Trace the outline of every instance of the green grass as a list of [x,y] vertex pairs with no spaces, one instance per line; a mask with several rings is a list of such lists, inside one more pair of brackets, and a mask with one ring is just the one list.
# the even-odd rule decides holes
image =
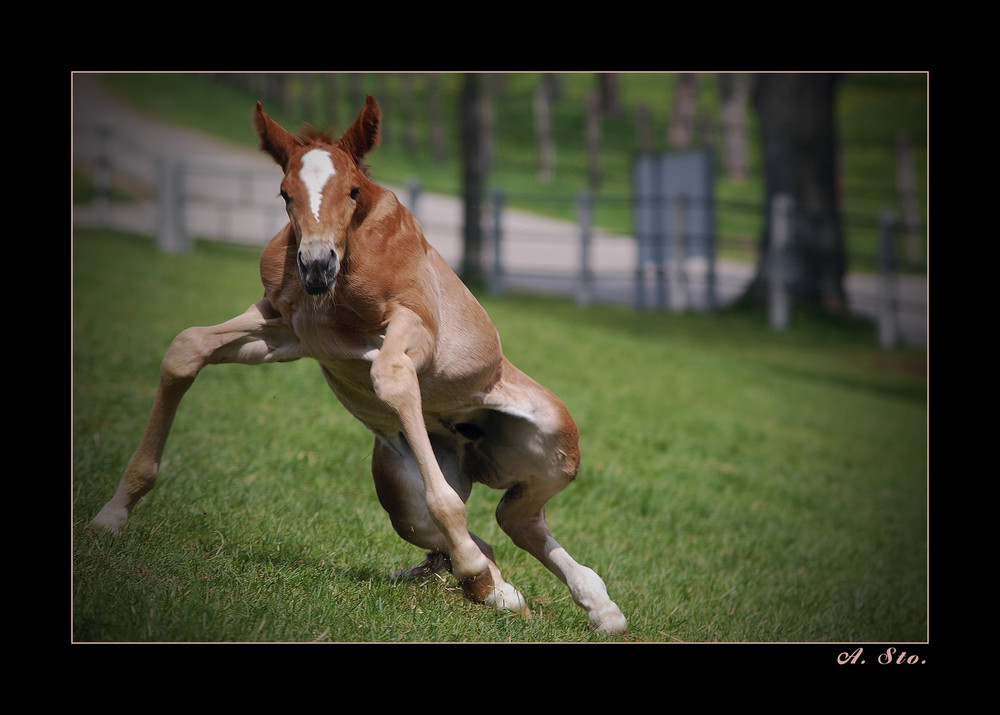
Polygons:
[[[914,152],[921,217],[926,217],[927,78],[922,74],[857,74],[846,75],[837,93],[837,121],[840,133],[840,170],[848,257],[852,271],[873,271],[879,211],[897,207],[894,143],[898,133],[906,132]],[[504,190],[508,206],[576,221],[576,195],[587,186],[584,99],[596,86],[593,73],[564,73],[562,96],[553,103],[551,122],[556,145],[556,168],[551,183],[539,182],[531,98],[540,78],[536,73],[509,73],[493,92],[494,156],[488,179],[491,186]],[[362,90],[374,94],[383,104],[385,141],[368,159],[377,182],[400,185],[415,177],[426,191],[459,195],[461,178],[458,100],[462,76],[448,73],[437,75],[446,122],[447,160],[437,164],[430,155],[428,86],[419,75],[413,82],[418,119],[418,149],[409,151],[401,138],[405,119],[399,74],[363,74]],[[251,108],[262,96],[185,73],[146,74],[124,73],[105,76],[105,82],[118,94],[151,114],[252,148],[258,145],[250,121]],[[626,235],[633,229],[628,199],[631,189],[631,163],[638,150],[637,119],[640,104],[648,108],[656,150],[664,151],[676,80],[672,73],[622,73],[620,79],[623,110],[620,117],[605,118],[602,125],[602,185],[597,193],[594,219],[599,227]],[[747,128],[749,180],[733,181],[717,171],[717,243],[726,257],[753,260],[762,225],[764,190],[756,116],[749,107]],[[327,121],[330,106],[321,90],[316,90],[318,116],[306,116],[303,101],[307,86],[300,80],[289,82],[288,102],[264,101],[273,117],[292,129],[307,121],[340,130],[361,110],[345,76],[340,76],[337,121]],[[712,74],[699,81],[699,128],[708,118],[718,124],[720,99]],[[923,258],[903,266],[907,270],[926,271]]]
[[[562,396],[580,426],[584,463],[577,481],[549,503],[548,520],[557,538],[580,560],[599,571],[630,622],[629,642],[818,642],[923,641],[927,638],[926,385],[924,352],[875,350],[871,326],[801,314],[797,330],[774,335],[761,314],[729,312],[712,315],[643,314],[616,307],[580,308],[567,301],[513,296],[483,299],[514,362]],[[500,568],[531,602],[533,620],[498,614],[464,600],[453,582],[393,583],[387,574],[420,561],[423,554],[396,537],[375,497],[370,475],[371,436],[338,405],[311,361],[260,367],[231,366],[206,368],[186,397],[172,432],[157,488],[140,503],[121,538],[85,534],[82,529],[111,494],[141,434],[156,386],[159,362],[172,337],[188,325],[220,323],[260,298],[256,250],[202,243],[187,256],[162,255],[147,237],[79,230],[74,234],[73,355],[73,638],[79,641],[600,642],[621,640],[593,633],[561,583],[502,534],[491,515],[500,494],[477,486],[469,503],[469,526],[496,546]]]

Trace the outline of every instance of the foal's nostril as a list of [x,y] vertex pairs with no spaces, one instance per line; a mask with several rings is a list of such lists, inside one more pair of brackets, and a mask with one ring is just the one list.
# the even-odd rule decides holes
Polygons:
[[301,250],[297,253],[297,259],[299,268],[304,271],[309,269],[322,270],[329,270],[335,268],[338,264],[338,259],[335,251],[331,249],[328,256],[321,253],[317,257],[309,256],[304,256]]
[[339,270],[339,260],[334,250],[330,249],[328,256],[321,252],[316,258],[300,250],[297,254],[297,263],[302,280],[307,292],[311,294],[327,293],[331,290]]

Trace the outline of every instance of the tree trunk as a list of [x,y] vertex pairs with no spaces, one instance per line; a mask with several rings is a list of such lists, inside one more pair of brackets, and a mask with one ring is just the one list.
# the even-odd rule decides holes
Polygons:
[[331,133],[335,133],[339,126],[339,110],[340,106],[339,87],[339,74],[331,72],[324,75],[324,99],[325,121],[324,125]]
[[401,89],[401,96],[400,100],[403,118],[403,141],[405,149],[409,152],[416,152],[418,148],[418,130],[417,126],[419,114],[415,104],[414,95],[414,84],[416,76],[408,71],[399,74]]
[[668,136],[670,146],[677,148],[687,148],[693,140],[699,78],[698,74],[688,73],[677,74],[673,111],[670,121]]
[[638,139],[638,145],[641,152],[645,153],[649,153],[653,151],[654,144],[652,128],[652,120],[649,105],[644,102],[638,105],[636,112],[636,128]]
[[804,73],[800,74],[761,74],[755,78],[752,99],[761,127],[766,201],[764,230],[757,273],[744,298],[761,305],[767,296],[769,280],[770,208],[775,195],[788,195],[795,205],[791,242],[790,294],[795,303],[820,306],[834,313],[843,313],[846,309],[844,278],[846,267],[841,209],[837,189],[837,138],[834,111],[837,76],[832,74]]
[[433,162],[437,165],[444,163],[447,157],[447,144],[445,135],[446,131],[445,122],[441,105],[442,99],[437,73],[429,73],[427,77],[429,99],[430,137]]
[[481,96],[481,79],[477,73],[470,73],[465,75],[460,98],[462,144],[463,148],[463,202],[464,210],[463,255],[461,269],[461,276],[464,282],[471,287],[479,287],[485,279],[482,264],[482,230],[481,226],[482,196],[485,171],[485,163],[483,155],[483,138],[482,115],[480,110]]
[[728,179],[741,182],[747,179],[747,153],[745,127],[746,102],[749,92],[749,78],[744,74],[720,73],[717,78],[722,104],[722,141],[724,165]]
[[619,75],[615,73],[598,73],[598,85],[600,96],[600,109],[603,116],[609,118],[619,118],[622,114],[622,108]]
[[534,123],[536,144],[539,158],[539,166],[538,175],[540,183],[547,184],[551,182],[554,174],[555,148],[551,132],[550,111],[549,84],[543,81],[539,83],[534,93],[533,104]]
[[588,184],[591,189],[596,190],[600,188],[602,181],[601,148],[601,123],[600,100],[596,92],[589,92],[585,99],[586,131],[586,139],[588,162]]

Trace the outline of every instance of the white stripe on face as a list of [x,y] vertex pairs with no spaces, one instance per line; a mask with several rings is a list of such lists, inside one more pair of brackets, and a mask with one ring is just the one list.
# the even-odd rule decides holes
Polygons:
[[336,173],[329,153],[319,149],[312,149],[302,157],[302,166],[299,176],[308,191],[311,211],[318,222],[323,189],[328,179]]

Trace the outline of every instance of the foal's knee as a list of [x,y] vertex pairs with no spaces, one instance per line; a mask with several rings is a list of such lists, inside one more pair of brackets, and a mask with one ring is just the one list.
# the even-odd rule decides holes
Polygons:
[[175,337],[167,351],[161,364],[161,379],[168,383],[193,381],[204,364],[201,333],[199,328],[193,327],[184,330]]

